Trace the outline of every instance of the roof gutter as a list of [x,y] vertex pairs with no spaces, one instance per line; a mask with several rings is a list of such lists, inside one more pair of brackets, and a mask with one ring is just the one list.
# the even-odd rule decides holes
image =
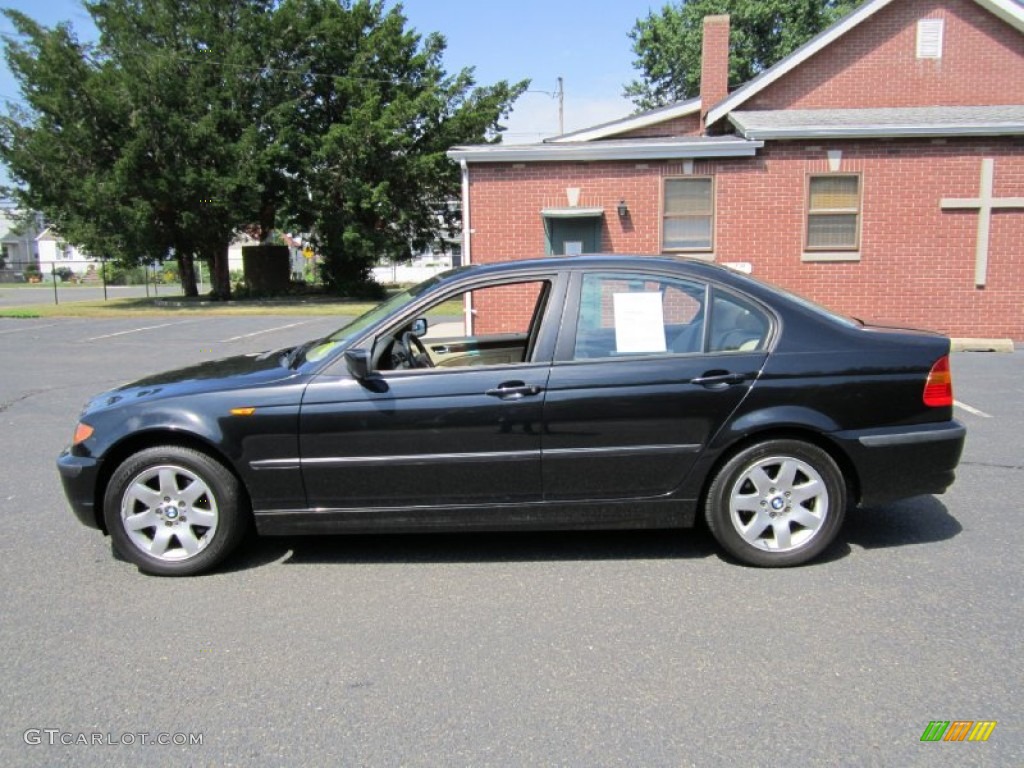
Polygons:
[[577,145],[561,144],[521,145],[491,145],[455,147],[448,151],[448,156],[457,162],[466,163],[563,162],[684,159],[695,158],[752,157],[763,147],[763,142],[757,140],[737,139],[726,141],[668,141],[626,145],[610,141],[581,143]]
[[944,138],[982,136],[1017,136],[1024,135],[1024,124],[984,125],[929,125],[895,126],[802,127],[784,128],[745,128],[730,116],[730,120],[744,136],[750,139],[769,140],[891,138]]

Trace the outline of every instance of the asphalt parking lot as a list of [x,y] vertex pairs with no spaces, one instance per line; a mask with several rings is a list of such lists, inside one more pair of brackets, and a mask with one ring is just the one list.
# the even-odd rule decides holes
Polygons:
[[[745,568],[723,560],[706,531],[264,539],[252,543],[225,569],[208,577],[175,580],[146,577],[112,556],[107,539],[79,524],[65,507],[54,463],[87,396],[147,373],[232,354],[281,347],[325,334],[341,322],[330,317],[0,320],[0,425],[2,429],[0,570],[3,586],[0,669],[0,766],[110,765],[631,766],[1024,765],[1024,677],[1020,655],[1024,476],[1024,353],[954,355],[954,386],[969,439],[957,482],[948,493],[851,513],[838,543],[818,565],[776,572]],[[922,732],[934,720],[996,721],[987,743],[921,743]]]

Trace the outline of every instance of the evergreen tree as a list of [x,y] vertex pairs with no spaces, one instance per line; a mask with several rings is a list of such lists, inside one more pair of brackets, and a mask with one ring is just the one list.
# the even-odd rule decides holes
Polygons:
[[446,200],[459,194],[458,168],[444,154],[452,145],[481,142],[498,134],[498,122],[529,83],[476,87],[471,68],[450,77],[442,67],[445,39],[437,33],[423,37],[408,28],[400,6],[385,10],[383,1],[338,4],[329,0],[285,0],[274,16],[271,33],[278,46],[270,67],[283,78],[274,85],[282,90],[268,122],[289,176],[299,182],[289,186],[286,214],[298,230],[312,233],[316,249],[324,259],[324,276],[328,283],[350,293],[369,283],[369,268],[383,256],[399,261],[436,238],[439,212]]
[[95,256],[116,258],[128,264],[176,256],[187,294],[196,295],[194,258],[210,263],[215,296],[229,296],[228,245],[240,230],[264,239],[276,226],[309,233],[326,260],[325,278],[339,290],[364,290],[373,261],[428,242],[437,227],[436,206],[458,190],[457,168],[443,154],[451,145],[495,139],[501,119],[527,84],[475,87],[471,69],[449,77],[440,65],[445,42],[437,33],[423,38],[407,28],[400,6],[385,12],[383,1],[365,0],[95,0],[85,5],[101,35],[95,45],[82,44],[67,24],[47,29],[19,11],[5,10],[19,37],[5,43],[5,59],[20,85],[23,101],[0,119],[0,156],[19,185],[10,191],[23,209],[41,211],[63,239]]

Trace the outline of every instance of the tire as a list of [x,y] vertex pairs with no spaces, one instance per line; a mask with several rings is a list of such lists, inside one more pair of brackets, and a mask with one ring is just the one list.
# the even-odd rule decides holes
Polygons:
[[799,565],[812,560],[830,545],[841,527],[846,507],[846,485],[838,466],[829,454],[816,446],[801,441],[785,439],[765,441],[741,450],[724,465],[715,477],[708,491],[705,507],[705,517],[712,534],[725,550],[743,563],[761,567],[781,567]]
[[148,574],[168,576],[188,576],[208,571],[224,561],[243,538],[251,523],[246,497],[237,478],[220,462],[196,450],[175,446],[161,446],[143,450],[129,457],[114,472],[107,486],[104,499],[104,518],[116,552]]

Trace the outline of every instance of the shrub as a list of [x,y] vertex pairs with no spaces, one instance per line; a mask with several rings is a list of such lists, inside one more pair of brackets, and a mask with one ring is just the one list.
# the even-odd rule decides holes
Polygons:
[[126,266],[116,261],[111,261],[106,264],[106,283],[112,285],[139,285],[147,282],[146,268],[142,267]]
[[180,282],[180,278],[178,266],[175,262],[169,262],[160,266],[159,270],[159,281],[163,284],[174,284]]

